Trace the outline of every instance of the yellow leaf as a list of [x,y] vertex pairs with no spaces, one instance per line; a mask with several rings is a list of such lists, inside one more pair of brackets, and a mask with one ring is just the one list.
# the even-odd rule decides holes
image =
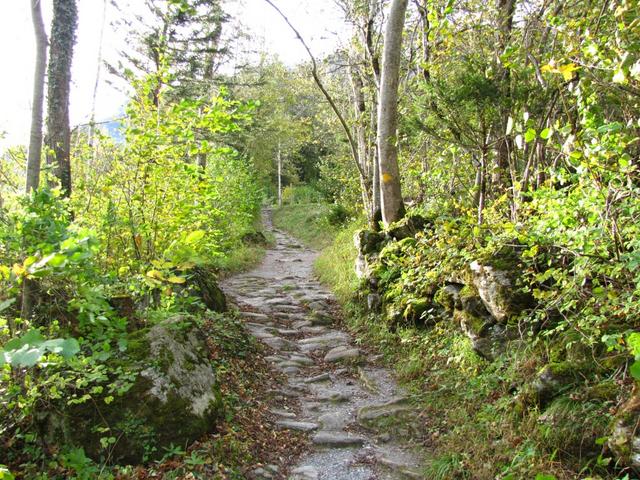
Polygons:
[[183,277],[176,276],[172,276],[168,278],[167,277],[167,281],[171,283],[178,284],[184,284],[186,281],[187,280]]
[[164,277],[160,271],[156,270],[151,270],[146,273],[147,277],[155,279],[164,280]]
[[383,173],[382,178],[383,183],[388,183],[392,181],[393,177],[393,176],[388,173]]
[[26,270],[22,265],[18,264],[14,264],[12,270],[14,274],[18,277],[25,275],[26,271]]
[[579,69],[578,68],[574,63],[571,63],[560,66],[558,70],[562,75],[565,81],[569,81],[569,80],[573,79],[574,75],[574,73],[572,73]]

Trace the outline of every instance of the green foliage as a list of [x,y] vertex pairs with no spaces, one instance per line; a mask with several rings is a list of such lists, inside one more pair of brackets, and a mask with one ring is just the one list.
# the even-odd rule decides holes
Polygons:
[[55,339],[47,340],[36,330],[30,330],[21,337],[12,339],[6,343],[0,351],[0,368],[6,363],[14,367],[32,367],[40,362],[43,356],[47,353],[60,354],[64,359],[68,359],[79,352],[80,348],[77,340],[72,338],[64,339]]

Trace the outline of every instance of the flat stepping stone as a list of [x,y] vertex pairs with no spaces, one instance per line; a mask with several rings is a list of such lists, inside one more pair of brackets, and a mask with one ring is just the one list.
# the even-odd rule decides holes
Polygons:
[[315,362],[310,358],[305,356],[293,355],[292,355],[289,360],[289,361],[294,362],[300,365],[309,366],[314,364]]
[[332,412],[321,415],[317,420],[322,427],[322,431],[341,431],[348,423],[348,421],[343,414]]
[[363,437],[336,432],[321,431],[312,437],[312,441],[315,445],[327,447],[340,448],[344,448],[360,446],[364,444],[365,440]]
[[322,326],[310,326],[312,322],[305,322],[307,321],[303,322],[305,325],[301,327],[296,327],[295,323],[293,328],[299,328],[302,333],[315,334],[313,335],[321,334],[325,332],[326,332],[326,327]]
[[339,346],[332,349],[325,355],[324,360],[329,363],[342,362],[351,362],[351,363],[359,361],[361,358],[361,353],[359,349],[345,346]]
[[257,320],[263,320],[267,321],[269,320],[269,316],[265,314],[253,312],[242,312],[242,316],[246,318],[249,318]]
[[300,332],[300,331],[293,329],[276,329],[277,333],[281,335],[288,336],[298,335]]
[[304,422],[289,420],[282,420],[276,422],[276,426],[282,429],[297,430],[295,431],[309,432],[317,429],[319,426],[318,424],[309,422]]
[[357,417],[358,422],[362,424],[366,424],[379,419],[391,417],[408,412],[414,412],[415,410],[409,403],[407,399],[403,397],[399,397],[385,403],[366,406],[362,407],[358,410]]
[[390,459],[384,456],[378,456],[376,459],[380,464],[390,469],[391,470],[400,474],[405,478],[418,480],[422,480],[424,477],[421,473],[416,471],[412,469],[412,466]]
[[304,332],[307,333],[314,333],[312,332],[305,332],[305,329],[309,328],[313,328],[311,322],[307,320],[298,320],[291,325],[295,329],[299,329]]
[[301,345],[317,344],[321,344],[328,347],[334,347],[349,341],[350,339],[349,335],[345,333],[336,331],[332,331],[322,335],[302,339],[297,342]]
[[348,393],[337,391],[326,390],[321,392],[317,396],[318,400],[326,402],[336,402],[336,403],[349,401],[352,397],[352,395]]
[[289,480],[319,480],[319,473],[317,469],[311,466],[303,466],[298,468],[297,468],[292,471]]
[[315,383],[332,380],[329,373],[322,373],[322,374],[311,377],[308,378],[303,381],[306,383]]
[[295,347],[292,343],[279,337],[272,336],[269,338],[263,338],[262,341],[266,344],[272,348],[276,350],[291,350]]
[[288,367],[281,368],[281,371],[286,374],[291,375],[299,373],[300,369],[299,367],[295,366],[286,366]]
[[278,409],[271,409],[270,411],[271,413],[280,417],[288,418],[289,419],[293,419],[297,417],[298,416],[294,413],[289,411]]

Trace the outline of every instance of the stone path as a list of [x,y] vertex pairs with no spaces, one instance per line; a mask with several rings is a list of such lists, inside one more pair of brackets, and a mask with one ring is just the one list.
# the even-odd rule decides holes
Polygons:
[[[289,480],[391,480],[420,477],[417,456],[403,445],[403,440],[411,436],[410,424],[416,419],[416,413],[400,391],[388,370],[376,366],[375,357],[355,345],[352,336],[334,327],[331,311],[332,297],[314,278],[312,270],[315,254],[284,233],[272,228],[269,211],[265,215],[265,227],[273,231],[276,241],[276,246],[268,251],[262,264],[253,271],[223,281],[223,288],[240,309],[250,332],[273,350],[268,360],[287,376],[287,384],[272,393],[280,406],[272,412],[277,419],[275,428],[292,429],[309,433],[312,444],[311,449],[292,470]],[[253,473],[256,479],[276,478],[279,474],[262,469]]]

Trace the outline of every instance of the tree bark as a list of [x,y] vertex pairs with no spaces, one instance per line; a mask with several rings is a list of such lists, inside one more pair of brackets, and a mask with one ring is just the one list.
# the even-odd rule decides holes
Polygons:
[[400,63],[403,31],[408,0],[393,0],[385,32],[384,41],[383,61],[380,86],[380,94],[378,114],[378,135],[377,135],[382,217],[385,228],[403,217],[405,212],[401,191],[399,173],[397,139],[398,113],[398,91]]
[[41,0],[31,0],[31,4],[32,18],[35,36],[36,46],[36,57],[34,77],[32,104],[31,131],[27,163],[26,182],[26,192],[29,193],[33,190],[37,189],[39,185],[41,163],[43,128],[43,107],[46,64],[47,39],[42,17],[41,4]]
[[277,165],[278,187],[278,206],[281,207],[282,205],[282,160],[280,143],[278,143],[277,158]]
[[[31,0],[31,9],[36,45],[36,58],[32,102],[32,111],[30,139],[27,163],[26,180],[26,193],[29,194],[39,187],[42,148],[43,112],[47,41],[42,15],[40,0]],[[34,281],[25,277],[22,284],[21,313],[21,318],[26,321],[33,315],[36,286]],[[9,326],[11,334],[15,334],[16,327],[14,321],[10,317]]]
[[496,54],[496,61],[499,71],[499,86],[502,93],[501,121],[500,136],[497,143],[497,149],[496,162],[492,176],[491,182],[498,195],[504,191],[508,179],[507,172],[509,168],[509,157],[512,150],[511,139],[505,132],[510,112],[511,91],[510,82],[510,70],[501,65],[500,55],[504,54],[509,43],[513,26],[513,18],[515,10],[515,0],[497,0],[498,22],[499,23],[497,49]]
[[70,152],[69,99],[70,95],[71,68],[77,21],[77,8],[75,0],[53,0],[53,17],[48,75],[47,144],[47,163],[52,165],[54,174],[60,185],[64,197],[70,197],[72,188],[71,179]]

